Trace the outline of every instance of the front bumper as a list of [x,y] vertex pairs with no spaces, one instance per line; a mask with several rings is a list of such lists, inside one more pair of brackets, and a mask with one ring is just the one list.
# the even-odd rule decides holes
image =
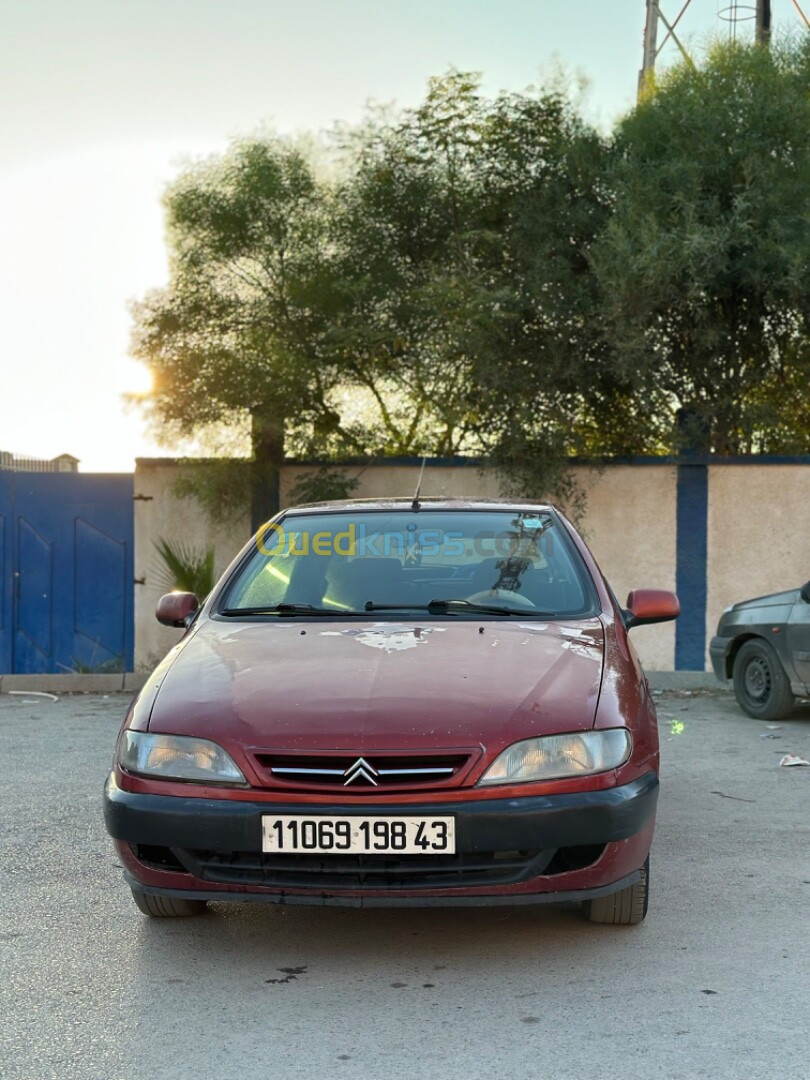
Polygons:
[[724,683],[728,681],[729,677],[728,660],[733,641],[733,637],[726,637],[716,636],[711,639],[709,647],[709,653],[715,675],[718,680]]
[[393,804],[316,804],[252,802],[133,793],[120,788],[111,774],[104,791],[105,822],[124,863],[126,877],[134,889],[166,895],[220,899],[369,906],[542,902],[587,898],[632,884],[650,848],[658,793],[658,777],[652,772],[624,786],[578,793],[407,805],[408,815],[454,815],[457,851],[455,856],[271,856],[261,854],[261,817],[269,813],[368,817],[396,813]]

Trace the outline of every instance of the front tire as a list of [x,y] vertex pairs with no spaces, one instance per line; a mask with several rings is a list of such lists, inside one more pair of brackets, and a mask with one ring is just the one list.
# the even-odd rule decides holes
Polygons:
[[180,899],[146,893],[132,889],[133,900],[140,911],[151,917],[158,918],[169,918],[188,917],[201,914],[206,908],[207,904],[205,900]]
[[741,708],[751,717],[762,720],[774,720],[783,718],[791,711],[795,700],[787,677],[777,655],[769,643],[761,639],[752,639],[743,644],[736,655],[733,667],[733,685],[736,698]]
[[649,888],[649,856],[640,872],[640,878],[636,883],[620,891],[582,902],[583,912],[586,918],[593,923],[619,925],[639,925],[644,919],[648,910]]

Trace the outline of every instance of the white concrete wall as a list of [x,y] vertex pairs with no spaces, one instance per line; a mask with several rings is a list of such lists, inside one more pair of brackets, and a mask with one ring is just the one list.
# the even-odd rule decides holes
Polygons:
[[[428,464],[424,471],[420,492],[424,496],[499,498],[501,494],[499,479],[494,470],[483,470],[474,466],[432,465]],[[368,466],[345,466],[340,469],[351,477],[358,477],[358,486],[351,496],[357,498],[369,498],[412,497],[415,493],[420,471],[420,465],[377,464]],[[285,466],[281,474],[281,505],[288,505],[291,500],[291,491],[300,475],[312,471],[312,466]]]
[[[585,515],[580,527],[588,545],[621,604],[625,603],[628,593],[636,588],[657,588],[675,591],[676,557],[676,494],[677,468],[669,465],[613,465],[597,471],[582,469],[574,470],[587,498]],[[649,670],[673,671],[675,652],[675,623],[664,623],[633,629],[632,640],[644,667]]]
[[[665,466],[639,466],[615,465],[601,470],[575,469],[587,496],[587,508],[582,527],[586,540],[622,604],[631,589],[645,587],[675,589],[675,467]],[[179,468],[170,459],[163,463],[149,459],[138,462],[135,475],[135,554],[136,578],[146,578],[145,584],[136,586],[135,613],[136,624],[135,643],[136,670],[149,670],[179,637],[181,632],[160,626],[154,618],[154,606],[162,590],[154,578],[160,562],[151,542],[158,537],[215,546],[217,571],[223,570],[251,534],[248,514],[228,526],[209,524],[206,513],[194,498],[179,499],[171,493]],[[497,473],[472,466],[426,466],[421,494],[447,497],[470,496],[497,498],[501,495]],[[357,498],[409,496],[415,492],[419,466],[386,464],[344,469],[351,475],[359,474]],[[671,670],[674,666],[674,629],[672,623],[633,630],[633,640],[643,664],[650,670]],[[287,466],[282,470],[281,493],[283,505],[299,475],[309,469],[303,466]]]
[[224,525],[210,522],[209,516],[196,499],[175,497],[172,488],[182,470],[169,459],[164,465],[150,461],[137,463],[135,474],[134,555],[136,581],[144,580],[142,584],[135,584],[135,671],[151,670],[180,637],[180,631],[159,625],[154,615],[156,601],[166,589],[158,582],[162,562],[152,542],[159,539],[182,542],[204,549],[213,544],[216,553],[215,564],[217,574],[222,572],[250,536],[250,521],[248,515]]

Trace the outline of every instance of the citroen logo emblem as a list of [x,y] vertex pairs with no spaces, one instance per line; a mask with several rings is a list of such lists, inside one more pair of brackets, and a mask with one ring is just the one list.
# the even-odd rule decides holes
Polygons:
[[344,781],[344,786],[348,786],[357,780],[361,779],[377,787],[377,781],[375,778],[378,774],[372,766],[361,757],[345,770],[344,775],[346,778]]

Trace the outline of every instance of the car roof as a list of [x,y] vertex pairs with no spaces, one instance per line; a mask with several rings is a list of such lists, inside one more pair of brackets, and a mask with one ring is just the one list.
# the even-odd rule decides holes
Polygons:
[[[419,496],[418,510],[439,510],[458,511],[491,510],[543,512],[555,511],[555,506],[545,502],[511,501],[471,497]],[[405,497],[353,499],[308,503],[288,507],[282,512],[286,514],[310,513],[315,512],[375,511],[412,510],[414,501],[413,496]]]

